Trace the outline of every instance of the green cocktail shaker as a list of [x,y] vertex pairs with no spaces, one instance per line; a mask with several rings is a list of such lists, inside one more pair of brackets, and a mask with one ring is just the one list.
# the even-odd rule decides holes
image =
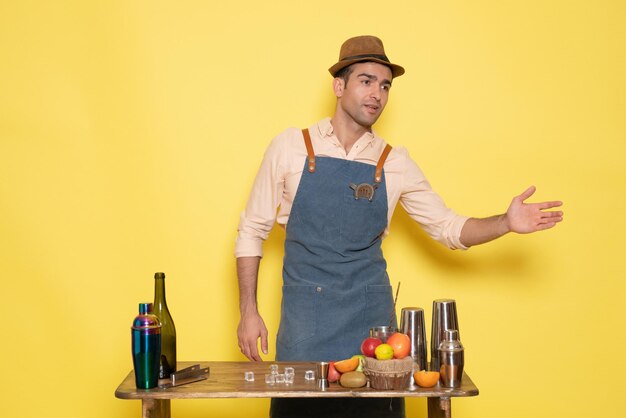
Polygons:
[[158,386],[161,350],[161,325],[158,318],[152,312],[152,303],[139,303],[139,315],[136,316],[131,327],[132,341],[132,352],[134,369],[137,388],[144,389],[154,388]]

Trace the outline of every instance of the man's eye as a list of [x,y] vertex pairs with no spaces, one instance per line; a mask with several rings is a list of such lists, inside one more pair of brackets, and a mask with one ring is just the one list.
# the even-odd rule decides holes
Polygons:
[[370,84],[370,80],[369,79],[365,79],[361,81],[363,82],[362,83],[366,85]]

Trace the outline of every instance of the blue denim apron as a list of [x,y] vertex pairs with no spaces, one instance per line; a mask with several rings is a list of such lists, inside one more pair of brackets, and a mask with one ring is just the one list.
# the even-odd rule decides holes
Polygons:
[[[328,157],[315,157],[310,142],[306,145],[309,153],[298,188],[286,228],[285,253],[283,273],[283,294],[276,360],[281,361],[332,361],[345,359],[360,353],[360,344],[369,334],[370,326],[396,324],[392,292],[381,248],[382,234],[387,225],[388,204],[384,173],[380,170],[380,180],[370,201],[367,193],[357,200],[355,186],[375,183],[376,166],[368,164]],[[343,418],[352,415],[362,418],[368,416],[405,416],[402,399],[346,399],[326,399],[273,399],[270,415],[274,417],[331,416],[334,409]],[[308,132],[303,130],[306,144]]]

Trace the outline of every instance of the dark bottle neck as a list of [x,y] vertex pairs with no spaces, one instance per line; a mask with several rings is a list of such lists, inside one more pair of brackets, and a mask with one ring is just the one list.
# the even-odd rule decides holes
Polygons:
[[166,306],[165,284],[165,278],[163,277],[155,277],[155,305],[158,304],[162,304],[160,305]]

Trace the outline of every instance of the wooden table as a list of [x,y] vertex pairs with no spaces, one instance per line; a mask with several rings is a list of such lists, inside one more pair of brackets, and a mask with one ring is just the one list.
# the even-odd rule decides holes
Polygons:
[[[305,370],[315,370],[315,362],[237,362],[199,361],[195,362],[177,362],[178,370],[198,363],[203,367],[211,367],[208,379],[172,388],[136,389],[134,371],[130,372],[115,392],[115,397],[123,399],[140,399],[142,403],[142,418],[171,418],[170,403],[172,399],[229,398],[348,397],[428,397],[428,418],[447,418],[451,416],[451,397],[477,396],[479,391],[467,374],[463,375],[461,388],[443,388],[438,385],[433,388],[422,388],[414,386],[406,390],[398,391],[375,390],[367,387],[356,389],[344,388],[333,382],[329,388],[323,391],[317,388],[316,381],[305,381],[304,376]],[[280,372],[288,365],[295,368],[295,380],[293,384],[280,383],[269,385],[265,383],[265,374],[269,373],[269,364],[278,364]],[[255,382],[245,382],[244,371],[254,371]]]

